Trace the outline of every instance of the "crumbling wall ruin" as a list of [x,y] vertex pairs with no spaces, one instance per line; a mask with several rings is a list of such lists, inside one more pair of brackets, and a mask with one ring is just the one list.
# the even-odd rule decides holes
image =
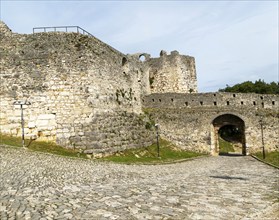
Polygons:
[[12,105],[15,100],[27,100],[31,102],[31,106],[25,106],[24,114],[26,137],[35,137],[41,140],[55,141],[62,146],[80,148],[86,150],[86,152],[112,150],[129,148],[150,145],[154,139],[153,132],[145,128],[146,120],[141,114],[141,99],[149,80],[144,75],[145,68],[142,62],[132,56],[125,55],[95,38],[76,33],[66,33],[56,32],[25,35],[12,33],[5,24],[1,23],[0,47],[1,83],[1,100],[0,104],[1,110],[0,118],[1,132],[13,135],[20,135],[20,113],[19,106]]
[[148,71],[150,83],[151,93],[167,93],[171,92],[182,93],[197,93],[197,79],[196,74],[195,61],[194,57],[187,56],[181,55],[176,51],[172,51],[169,56],[165,51],[161,51],[159,58],[152,58],[147,60],[149,68],[149,73]]

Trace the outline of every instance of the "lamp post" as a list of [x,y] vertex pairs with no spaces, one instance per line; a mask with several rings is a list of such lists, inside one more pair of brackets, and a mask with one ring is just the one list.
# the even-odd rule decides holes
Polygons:
[[159,158],[160,157],[160,153],[159,140],[159,124],[155,124],[156,130],[156,135],[157,149],[157,157]]
[[16,101],[12,104],[16,105],[20,105],[21,113],[21,120],[22,136],[22,145],[23,149],[25,147],[24,132],[24,120],[23,109],[23,105],[31,105],[31,103],[25,100],[26,101],[17,100],[19,101]]
[[261,117],[259,121],[261,129],[261,133],[262,145],[262,149],[263,159],[265,159],[265,147],[264,144],[265,146],[264,141],[263,124],[263,117]]

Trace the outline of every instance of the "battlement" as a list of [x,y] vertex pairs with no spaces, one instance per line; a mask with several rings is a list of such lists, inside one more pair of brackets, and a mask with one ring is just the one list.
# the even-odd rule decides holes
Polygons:
[[207,93],[185,94],[172,93],[158,94],[152,94],[143,98],[142,101],[144,106],[150,108],[156,107],[157,108],[204,108],[211,107],[215,108],[224,107],[232,108],[237,107],[243,108],[266,109],[272,109],[276,110],[279,106],[279,96],[277,95],[260,94],[246,93],[221,93]]

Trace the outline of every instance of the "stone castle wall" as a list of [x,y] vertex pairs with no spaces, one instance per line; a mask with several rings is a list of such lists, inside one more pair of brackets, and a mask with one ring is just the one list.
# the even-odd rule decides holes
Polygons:
[[[244,121],[245,125],[245,141],[248,154],[262,149],[261,128],[260,121],[262,118],[265,145],[267,150],[279,150],[279,142],[278,137],[279,133],[279,114],[278,110],[279,104],[279,95],[241,94],[239,93],[223,93],[185,94],[169,93],[167,94],[152,94],[146,97],[142,100],[146,112],[148,112],[155,122],[160,124],[161,136],[175,143],[184,149],[193,150],[214,154],[215,141],[215,136],[213,122],[218,116],[227,115],[236,116]],[[226,124],[225,120],[223,123]]]
[[[261,143],[259,117],[263,118],[265,123],[264,130],[268,149],[278,150],[278,96],[272,95],[209,93],[197,94],[197,83],[194,57],[181,55],[175,50],[168,55],[163,50],[158,58],[151,58],[149,54],[140,53],[132,55],[125,55],[94,37],[75,33],[51,32],[26,35],[13,33],[4,23],[0,21],[0,77],[1,81],[0,100],[0,133],[21,136],[21,122],[19,106],[12,104],[17,100],[27,100],[32,104],[24,107],[25,132],[27,138],[34,138],[41,140],[53,141],[65,147],[82,149],[87,153],[114,151],[150,145],[155,139],[155,128],[151,126],[150,117],[160,124],[163,137],[172,141],[182,148],[213,153],[217,142],[216,135],[218,128],[213,126],[213,120],[225,114],[235,115],[245,122],[245,143],[251,152],[260,149]],[[143,55],[145,60],[141,61]]]
[[15,100],[27,100],[31,102],[31,106],[26,106],[24,112],[26,137],[35,136],[41,140],[55,141],[63,146],[81,148],[88,151],[98,150],[108,150],[150,145],[154,139],[153,132],[145,128],[145,118],[141,116],[141,104],[140,100],[147,87],[148,79],[144,73],[145,67],[140,61],[132,56],[127,56],[114,49],[95,38],[75,33],[39,33],[28,35],[13,34],[2,22],[0,39],[1,91],[1,100],[0,105],[1,109],[0,118],[1,132],[13,135],[21,135],[20,122],[20,111],[19,106],[12,105]]

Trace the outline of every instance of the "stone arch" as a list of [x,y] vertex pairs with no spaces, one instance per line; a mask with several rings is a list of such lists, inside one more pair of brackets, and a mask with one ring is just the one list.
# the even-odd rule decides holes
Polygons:
[[245,128],[245,122],[241,117],[234,114],[229,113],[226,113],[219,115],[212,120],[211,125],[211,153],[214,155],[219,155],[220,151],[219,138],[222,137],[222,139],[226,139],[226,141],[235,143],[235,146],[239,145],[240,149],[236,150],[239,154],[246,155],[246,149]]
[[150,55],[146,53],[139,54],[139,57],[138,57],[140,61],[144,62],[145,61],[146,61],[150,59]]

